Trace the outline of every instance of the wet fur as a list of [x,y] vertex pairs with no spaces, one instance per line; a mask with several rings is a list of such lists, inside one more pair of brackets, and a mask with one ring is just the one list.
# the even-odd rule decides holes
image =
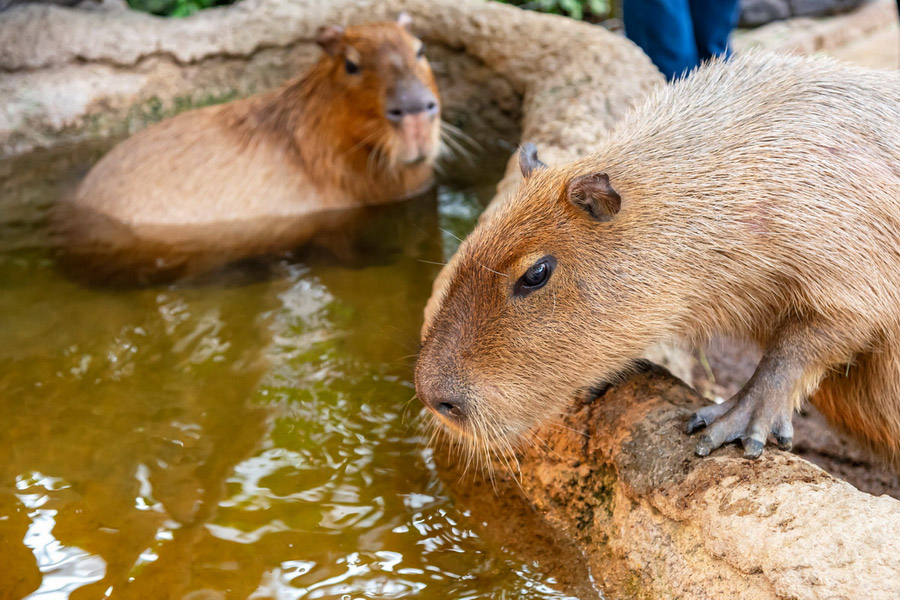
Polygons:
[[[512,197],[480,223],[456,254],[429,304],[417,372],[419,394],[437,391],[465,396],[471,419],[460,427],[467,435],[514,439],[559,413],[577,392],[612,378],[654,343],[685,337],[699,344],[715,333],[751,337],[800,374],[790,381],[764,380],[761,385],[788,395],[784,404],[795,410],[809,397],[833,424],[848,431],[898,467],[900,463],[900,75],[846,66],[824,58],[801,58],[754,52],[703,68],[685,80],[659,89],[628,117],[593,155],[570,164],[534,171]],[[567,185],[576,177],[603,171],[621,198],[621,212],[602,223],[566,200]],[[530,265],[548,253],[558,258],[558,268],[546,286],[525,298],[513,298],[510,289]]]

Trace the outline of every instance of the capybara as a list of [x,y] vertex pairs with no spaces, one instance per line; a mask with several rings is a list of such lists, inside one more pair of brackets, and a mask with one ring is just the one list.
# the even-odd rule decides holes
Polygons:
[[323,55],[305,74],[272,91],[222,105],[189,111],[154,125],[121,142],[96,164],[63,209],[65,237],[86,248],[94,241],[109,253],[152,249],[154,245],[234,245],[233,233],[245,227],[266,246],[267,233],[249,224],[291,219],[315,212],[364,206],[412,196],[430,185],[440,137],[440,111],[437,88],[421,42],[408,31],[409,17],[402,14],[397,21],[349,27],[325,26],[316,36]]
[[727,442],[741,439],[746,457],[759,457],[770,434],[782,448],[792,445],[792,413],[809,397],[833,424],[850,432],[897,466],[900,447],[900,74],[846,66],[830,60],[751,52],[727,62],[715,62],[654,93],[616,128],[595,153],[568,165],[544,167],[528,146],[519,154],[524,180],[517,192],[478,225],[454,257],[426,321],[416,372],[417,394],[441,421],[483,445],[506,443],[560,412],[567,400],[627,371],[651,344],[684,337],[698,344],[714,334],[750,337],[761,343],[765,353],[750,381],[725,404],[706,406],[689,417],[688,432],[706,427],[695,449],[702,456]]

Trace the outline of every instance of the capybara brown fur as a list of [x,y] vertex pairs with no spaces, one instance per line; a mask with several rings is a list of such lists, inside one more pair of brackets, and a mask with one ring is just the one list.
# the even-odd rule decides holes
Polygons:
[[[70,200],[60,209],[66,216],[60,225],[74,245],[90,246],[92,240],[111,253],[145,249],[158,245],[230,245],[232,235],[217,236],[217,227],[230,232],[246,223],[294,219],[315,212],[384,203],[413,195],[430,186],[440,138],[440,109],[436,84],[421,42],[408,31],[409,17],[403,14],[397,21],[348,27],[328,26],[321,28],[316,39],[324,53],[305,74],[272,91],[222,105],[193,110],[155,124],[118,144],[94,166]],[[96,225],[106,220],[121,230],[105,237],[107,229]],[[261,241],[251,247],[266,246],[267,233],[248,228]]]
[[519,155],[525,178],[517,192],[480,223],[454,256],[426,319],[416,373],[417,394],[441,421],[485,446],[503,447],[559,412],[573,396],[620,377],[653,343],[685,337],[699,344],[715,333],[754,338],[766,349],[753,377],[725,404],[706,406],[689,417],[688,432],[706,427],[695,449],[702,456],[729,441],[742,440],[746,457],[758,457],[770,435],[784,448],[792,444],[792,413],[809,397],[834,425],[847,430],[898,467],[900,451],[900,74],[845,66],[831,60],[751,52],[727,62],[716,62],[652,94],[590,156],[567,165],[544,167],[527,146]]

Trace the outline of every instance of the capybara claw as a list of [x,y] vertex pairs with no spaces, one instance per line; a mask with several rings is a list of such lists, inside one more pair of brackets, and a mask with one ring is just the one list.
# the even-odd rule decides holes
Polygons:
[[709,455],[713,449],[713,444],[711,439],[707,436],[702,436],[697,444],[695,448],[695,454],[698,456],[705,457]]
[[772,434],[780,450],[789,451],[792,449],[793,433],[793,427],[791,422],[790,413],[781,418],[772,429]]
[[686,433],[691,434],[703,428],[711,425],[718,419],[729,411],[733,405],[733,399],[719,404],[709,404],[698,409],[691,414],[685,426]]
[[762,455],[765,443],[764,441],[761,441],[754,438],[747,438],[743,440],[744,452],[744,458],[755,459],[759,458]]
[[695,412],[696,413],[691,414],[686,424],[685,428],[686,434],[692,434],[697,431],[707,426],[708,424],[704,418],[700,414]]
[[774,437],[777,443],[779,449],[786,451],[790,451],[792,448],[792,436],[781,436],[776,434]]

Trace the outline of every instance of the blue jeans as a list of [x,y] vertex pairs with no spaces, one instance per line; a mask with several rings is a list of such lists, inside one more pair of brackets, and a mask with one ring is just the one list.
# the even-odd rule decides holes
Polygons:
[[623,15],[626,36],[642,48],[668,80],[675,79],[711,57],[730,54],[728,38],[739,17],[738,0],[623,0]]

